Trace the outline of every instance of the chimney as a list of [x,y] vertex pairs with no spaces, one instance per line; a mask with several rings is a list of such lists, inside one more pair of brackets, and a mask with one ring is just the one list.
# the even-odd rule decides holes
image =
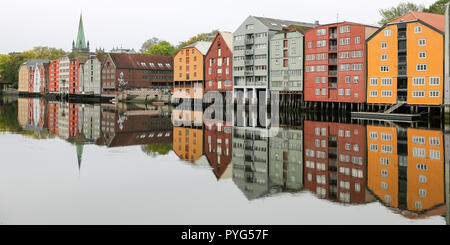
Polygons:
[[319,25],[319,21],[317,19],[315,22],[316,25]]

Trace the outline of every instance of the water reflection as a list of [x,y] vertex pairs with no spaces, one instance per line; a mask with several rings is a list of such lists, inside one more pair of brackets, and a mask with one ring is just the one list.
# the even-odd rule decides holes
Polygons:
[[143,145],[143,151],[147,153],[154,151],[158,153],[168,154],[168,151],[150,146],[157,145],[172,149],[172,127],[169,106],[154,106],[121,104],[117,105],[109,104],[84,104],[59,101],[49,101],[38,98],[17,98],[18,109],[17,114],[17,120],[22,129],[27,132],[32,133],[38,138],[44,138],[56,136],[74,144],[77,152],[77,163],[81,165],[84,144],[95,144],[100,146],[117,147]]
[[230,179],[231,183],[242,192],[242,196],[251,201],[266,198],[277,199],[283,193],[302,199],[295,194],[312,193],[318,198],[345,206],[364,205],[370,203],[380,203],[392,211],[410,219],[444,216],[449,224],[449,170],[450,134],[447,130],[439,128],[431,129],[417,125],[399,125],[391,123],[367,124],[336,116],[324,117],[316,114],[306,115],[296,115],[289,112],[281,115],[281,125],[273,137],[268,137],[271,128],[258,127],[246,113],[235,115],[235,119],[241,116],[247,124],[241,127],[219,120],[203,121],[203,109],[162,107],[131,104],[85,104],[43,100],[38,98],[19,98],[15,101],[3,99],[0,108],[0,129],[7,132],[18,133],[40,139],[57,137],[72,143],[77,154],[77,164],[81,167],[85,144],[110,147],[141,146],[143,152],[156,159],[173,151],[181,161],[210,170],[216,180]]

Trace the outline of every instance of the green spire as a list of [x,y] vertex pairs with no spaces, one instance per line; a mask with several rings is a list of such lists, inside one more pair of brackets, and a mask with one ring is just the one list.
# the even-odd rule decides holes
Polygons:
[[78,165],[79,169],[81,169],[82,157],[83,152],[83,148],[84,144],[82,143],[76,143],[76,147],[77,155]]
[[85,49],[86,47],[86,43],[85,39],[83,23],[82,19],[82,15],[80,13],[80,19],[78,31],[77,40],[75,44],[75,48],[78,49]]

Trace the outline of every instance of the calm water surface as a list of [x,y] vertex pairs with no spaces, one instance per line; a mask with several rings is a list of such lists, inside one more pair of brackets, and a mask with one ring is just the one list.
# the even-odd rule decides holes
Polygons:
[[170,117],[197,120],[204,114],[198,111],[182,111],[170,108],[138,105],[87,104],[54,102],[37,99],[0,97],[0,224],[421,224],[448,225],[449,181],[449,136],[436,120],[415,125],[403,124],[363,124],[338,116],[282,114],[283,124],[275,137],[264,137],[266,129],[258,128],[195,124],[189,127],[174,127]]

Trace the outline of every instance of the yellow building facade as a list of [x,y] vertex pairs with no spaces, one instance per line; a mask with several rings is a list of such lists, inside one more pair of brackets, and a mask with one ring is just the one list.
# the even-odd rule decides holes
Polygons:
[[204,58],[211,44],[210,42],[198,42],[180,49],[174,58],[174,98],[203,99],[204,87]]
[[30,79],[29,70],[27,65],[23,64],[24,65],[21,65],[19,69],[18,84],[18,91],[21,92],[28,92],[29,80]]
[[368,187],[386,206],[393,207],[398,207],[398,161],[399,163],[397,147],[398,144],[397,139],[397,128],[377,126],[367,126],[367,159],[368,165],[367,169],[368,173],[367,175]]
[[444,149],[443,132],[435,130],[414,129],[410,128],[408,131],[408,150],[407,191],[408,200],[407,203],[407,209],[419,213],[425,210],[432,209],[437,206],[445,203],[444,186]]
[[423,215],[425,216],[445,204],[444,169],[444,145],[442,132],[438,130],[418,129],[409,128],[405,129],[393,127],[375,126],[367,126],[368,168],[368,188],[385,206],[406,211],[417,216]]
[[444,33],[442,29],[444,19],[442,15],[419,13],[412,12],[389,23],[380,29],[367,40],[367,103],[374,104],[389,104],[406,103],[410,105],[439,105],[443,104],[444,64]]

